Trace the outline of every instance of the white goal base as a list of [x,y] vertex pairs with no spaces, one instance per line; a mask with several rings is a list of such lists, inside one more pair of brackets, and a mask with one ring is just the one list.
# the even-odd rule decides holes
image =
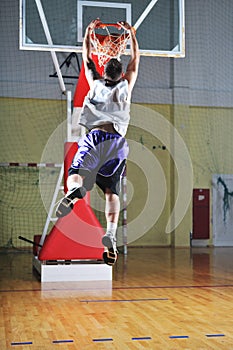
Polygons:
[[33,258],[33,268],[36,270],[40,277],[41,282],[60,282],[83,281],[112,281],[112,267],[105,264],[101,262],[99,263],[91,261],[75,261],[68,264],[63,261],[59,261],[55,263],[48,263],[40,261],[35,255]]

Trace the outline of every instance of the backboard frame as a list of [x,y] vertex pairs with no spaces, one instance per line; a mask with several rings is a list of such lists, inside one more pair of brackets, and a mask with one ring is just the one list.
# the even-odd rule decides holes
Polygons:
[[[41,0],[30,0],[31,1],[35,1],[39,14],[44,33],[48,44],[40,44],[31,42],[26,36],[26,3],[28,0],[20,0],[19,3],[20,8],[19,25],[19,50],[26,50],[45,51],[54,52],[71,52],[82,53],[82,46],[72,46],[54,45],[46,18],[46,15],[43,10]],[[180,58],[185,57],[185,0],[178,0],[179,4],[179,44],[170,51],[146,49],[140,49],[140,54],[143,56],[150,56],[169,57]],[[77,42],[82,40],[82,34],[83,30],[82,25],[82,11],[85,6],[91,6],[100,7],[104,5],[103,2],[95,1],[77,0]],[[131,24],[131,18],[130,3],[115,3],[107,1],[104,4],[110,8],[121,8],[125,10],[126,16],[125,20]],[[157,2],[161,1],[163,0],[151,0],[145,10],[133,25],[137,30],[141,24]],[[126,49],[125,54],[130,54],[130,49]]]

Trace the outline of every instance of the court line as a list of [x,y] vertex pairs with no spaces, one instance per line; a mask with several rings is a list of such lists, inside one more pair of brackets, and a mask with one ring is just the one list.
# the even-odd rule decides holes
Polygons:
[[143,298],[141,299],[104,299],[88,300],[80,300],[80,302],[85,303],[83,302],[91,303],[109,302],[133,302],[150,301],[155,301],[166,300],[170,300],[167,298]]
[[134,341],[147,340],[151,340],[152,338],[148,336],[149,337],[134,337],[130,339]]
[[102,338],[98,339],[92,339],[93,342],[104,342],[113,341],[113,338]]
[[[233,288],[233,284],[225,284],[221,285],[197,285],[199,286],[194,285],[190,285],[166,286],[129,286],[113,287],[110,289],[115,290],[119,290],[146,289],[182,289],[203,288]],[[54,292],[59,291],[57,292],[65,291],[63,292],[72,291],[77,291],[75,292],[81,291],[100,290],[98,291],[104,290],[102,291],[106,290],[106,288],[102,288],[98,289],[94,288],[88,288],[78,289],[72,288],[70,289],[22,289],[18,289],[0,290],[0,293],[8,293],[13,292],[11,293],[30,292]]]
[[176,336],[169,336],[170,339],[186,339],[190,337],[186,335],[180,336],[182,335],[180,335]]
[[189,288],[187,289],[196,288],[232,288],[233,286],[233,284],[225,284],[223,285],[186,285],[168,286],[129,286],[123,287],[125,286],[119,287],[113,287],[112,290],[136,289],[182,289]]
[[75,341],[73,340],[54,340],[51,342],[57,344],[62,343],[72,343]]
[[34,343],[32,341],[29,341],[25,342],[12,342],[11,344],[12,346],[21,345],[31,345]]
[[206,334],[206,337],[221,337],[225,336],[225,334]]

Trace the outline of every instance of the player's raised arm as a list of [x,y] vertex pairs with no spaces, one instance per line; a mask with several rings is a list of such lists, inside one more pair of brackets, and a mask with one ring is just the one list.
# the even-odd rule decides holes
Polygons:
[[130,35],[131,45],[131,57],[127,67],[126,72],[124,77],[128,80],[129,85],[129,89],[132,90],[137,78],[140,58],[139,47],[136,37],[136,33],[135,29],[126,22],[119,22],[119,23],[122,27],[123,28],[129,31]]
[[87,27],[85,33],[83,44],[83,49],[82,54],[85,71],[86,78],[88,82],[90,87],[92,86],[94,80],[96,79],[100,79],[101,77],[99,73],[97,72],[95,64],[92,59],[91,53],[92,49],[91,44],[91,35],[94,28],[100,23],[100,19],[94,19]]

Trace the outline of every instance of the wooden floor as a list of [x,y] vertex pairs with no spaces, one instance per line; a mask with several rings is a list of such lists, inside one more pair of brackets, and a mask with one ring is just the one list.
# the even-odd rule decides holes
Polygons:
[[43,350],[102,349],[130,350],[139,349],[161,350],[168,349],[199,349],[233,350],[233,248],[196,248],[190,249],[152,248],[131,248],[127,258],[120,256],[114,270],[114,278],[112,284],[108,282],[82,283],[40,283],[32,272],[32,256],[28,254],[0,254],[0,274],[1,278],[0,293],[1,302],[0,325],[0,349],[39,349]]

